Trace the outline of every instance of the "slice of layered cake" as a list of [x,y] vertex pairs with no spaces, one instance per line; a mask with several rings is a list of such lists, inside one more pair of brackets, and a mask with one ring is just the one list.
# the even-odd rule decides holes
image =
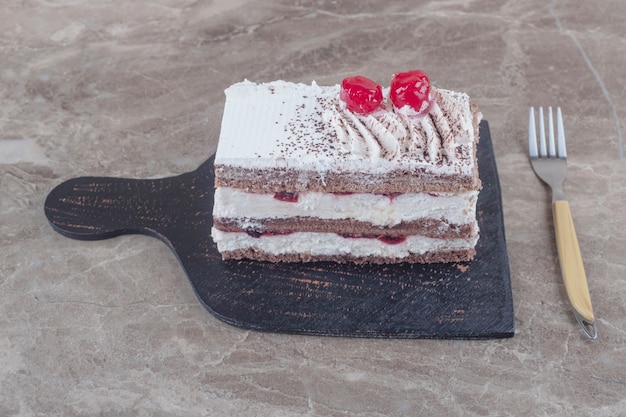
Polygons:
[[215,190],[212,237],[224,259],[250,259],[276,262],[325,261],[368,263],[419,263],[467,261],[473,258],[478,237],[476,203],[480,185],[476,155],[479,115],[466,94],[432,87],[423,71],[394,74],[389,88],[384,88],[364,77],[347,77],[341,85],[325,86],[298,84],[281,81],[260,84],[244,81],[228,88],[215,164]]

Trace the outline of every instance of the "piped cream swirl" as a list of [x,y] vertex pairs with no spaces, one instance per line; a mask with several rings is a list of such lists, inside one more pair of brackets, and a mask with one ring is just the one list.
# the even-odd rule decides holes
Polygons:
[[382,159],[393,160],[409,153],[418,158],[434,164],[442,163],[448,165],[453,164],[456,159],[456,148],[473,141],[472,118],[469,103],[469,97],[465,94],[434,88],[430,107],[426,113],[417,117],[396,111],[388,101],[384,102],[379,109],[368,115],[360,115],[347,110],[344,103],[336,98],[323,117],[334,127],[338,139],[344,149],[356,156],[373,160]]

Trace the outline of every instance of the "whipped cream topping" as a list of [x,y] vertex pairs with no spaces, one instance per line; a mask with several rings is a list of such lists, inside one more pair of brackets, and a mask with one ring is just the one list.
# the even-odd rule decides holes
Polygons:
[[383,175],[387,172],[401,170],[428,172],[434,175],[458,174],[471,175],[474,168],[473,154],[475,143],[472,112],[467,94],[432,88],[436,93],[427,114],[420,118],[393,111],[391,103],[384,103],[381,109],[367,116],[356,115],[345,110],[339,97],[340,86],[319,86],[314,82],[310,85],[278,81],[260,84],[245,81],[233,85],[226,90],[226,101],[215,163],[257,169],[276,168],[295,169],[323,173],[330,170],[338,172],[352,171]]

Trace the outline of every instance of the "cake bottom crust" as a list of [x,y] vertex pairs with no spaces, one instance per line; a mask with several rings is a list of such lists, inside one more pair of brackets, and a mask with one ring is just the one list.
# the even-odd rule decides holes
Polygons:
[[474,248],[468,249],[458,249],[434,252],[429,252],[422,254],[412,254],[408,256],[399,258],[395,257],[369,256],[359,257],[347,254],[333,255],[313,255],[305,253],[297,253],[277,255],[263,252],[253,248],[246,248],[230,251],[225,251],[221,253],[223,260],[237,260],[246,259],[258,261],[266,261],[275,263],[282,262],[323,262],[327,261],[339,263],[370,264],[424,263],[443,263],[464,262],[473,260],[476,252]]

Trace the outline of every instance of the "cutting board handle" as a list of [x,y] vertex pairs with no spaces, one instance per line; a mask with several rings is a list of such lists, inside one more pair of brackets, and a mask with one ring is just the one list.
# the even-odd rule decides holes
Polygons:
[[209,158],[194,171],[175,176],[155,179],[138,179],[99,177],[79,177],[68,180],[55,187],[48,195],[44,205],[45,214],[52,227],[63,236],[81,240],[100,240],[127,234],[143,234],[153,236],[165,242],[176,253],[186,250],[189,234],[193,232],[209,237],[211,224],[213,179],[213,158]]
[[53,228],[64,236],[81,240],[99,240],[132,233],[153,234],[159,236],[158,229],[168,221],[163,214],[163,207],[169,205],[162,190],[168,181],[164,179],[158,180],[145,180],[99,177],[80,177],[67,180],[56,187],[49,193],[44,206],[45,214]]

